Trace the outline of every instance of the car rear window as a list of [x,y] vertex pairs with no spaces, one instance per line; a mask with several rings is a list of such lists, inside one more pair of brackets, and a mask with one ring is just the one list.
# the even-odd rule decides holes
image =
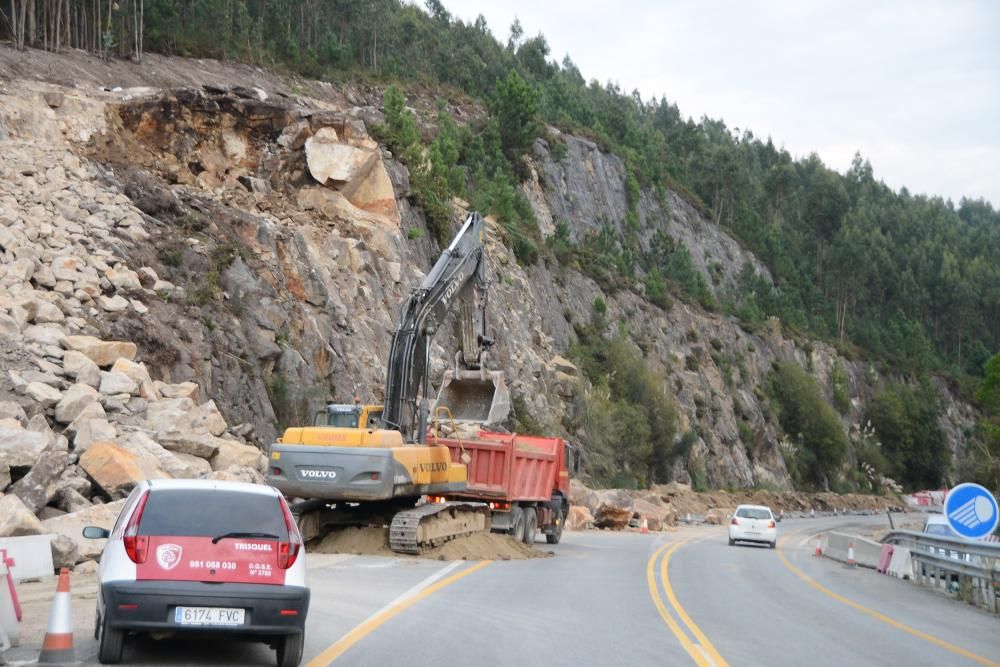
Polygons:
[[931,535],[936,535],[952,537],[956,536],[953,530],[946,524],[928,524],[925,528],[925,533]]
[[278,499],[274,496],[209,489],[202,490],[176,489],[156,491],[151,492],[140,521],[139,534],[161,536],[214,537],[233,532],[271,533],[283,541],[289,538]]
[[748,508],[741,508],[737,510],[736,516],[740,518],[757,519],[771,519],[772,517],[770,512],[766,509]]

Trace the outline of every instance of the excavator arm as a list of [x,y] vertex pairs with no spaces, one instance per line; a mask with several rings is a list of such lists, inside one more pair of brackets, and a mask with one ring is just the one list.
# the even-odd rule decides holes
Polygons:
[[501,390],[500,402],[505,405],[509,403],[500,373],[485,370],[486,350],[494,342],[486,336],[486,308],[488,292],[486,272],[485,222],[479,213],[473,212],[466,219],[461,229],[421,283],[402,306],[390,347],[385,389],[386,395],[382,418],[384,427],[400,431],[407,441],[424,443],[426,439],[429,398],[429,357],[431,341],[457,303],[460,307],[461,349],[456,356],[456,370],[446,382],[454,391],[450,393],[460,402],[462,393],[451,379],[475,370],[479,370],[480,386],[471,378],[471,394],[491,394],[482,422],[497,418],[499,411],[506,415],[506,409],[496,410],[491,409],[496,388]]

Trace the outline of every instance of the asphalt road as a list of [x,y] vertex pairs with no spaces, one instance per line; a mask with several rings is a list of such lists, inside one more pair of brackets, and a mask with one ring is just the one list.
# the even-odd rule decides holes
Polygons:
[[[808,536],[821,529],[882,525],[885,517],[835,518],[787,521],[779,525],[779,549],[727,545],[725,526],[692,527],[659,534],[593,532],[567,533],[561,546],[540,545],[557,555],[541,560],[473,563],[344,556],[310,556],[311,604],[304,665],[447,665],[798,665],[849,667],[869,665],[1000,665],[1000,619],[961,603],[865,569],[849,569],[830,560],[812,557]],[[273,652],[261,645],[222,641],[129,639],[123,661],[130,664],[237,665],[273,665]],[[77,629],[77,651],[87,664],[95,664],[96,643],[86,636],[89,629]]]

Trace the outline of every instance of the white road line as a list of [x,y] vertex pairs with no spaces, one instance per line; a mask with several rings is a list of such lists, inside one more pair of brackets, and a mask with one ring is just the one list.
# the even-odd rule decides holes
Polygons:
[[360,624],[361,625],[390,608],[407,599],[420,593],[420,592],[462,565],[467,563],[464,561],[455,561],[439,570],[422,580],[406,591],[373,613]]

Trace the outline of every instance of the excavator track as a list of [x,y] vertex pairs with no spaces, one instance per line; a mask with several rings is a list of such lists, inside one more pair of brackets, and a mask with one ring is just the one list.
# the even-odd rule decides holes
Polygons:
[[446,502],[444,503],[430,503],[396,513],[391,523],[389,533],[390,548],[395,552],[418,555],[424,551],[438,546],[456,538],[481,532],[490,532],[491,516],[488,506],[482,503],[460,502]]

